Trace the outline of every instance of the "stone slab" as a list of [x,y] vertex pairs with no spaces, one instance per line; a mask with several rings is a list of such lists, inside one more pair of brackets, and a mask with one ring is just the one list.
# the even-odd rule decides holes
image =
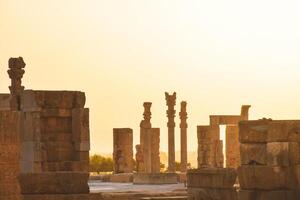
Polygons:
[[255,120],[253,121],[241,121],[239,124],[239,139],[240,143],[265,143],[267,142],[268,134],[269,123],[272,121],[268,120]]
[[89,188],[87,183],[89,178],[89,173],[71,172],[45,172],[41,173],[29,173],[20,175],[20,182],[22,194],[82,194],[89,193]]
[[128,183],[133,182],[133,173],[119,173],[121,174],[116,174],[110,175],[110,182],[119,183]]
[[239,191],[238,192],[238,199],[241,200],[295,200],[300,198],[299,192],[291,190],[280,190],[268,191],[250,190],[241,190]]
[[241,164],[244,165],[258,164],[259,165],[266,165],[267,163],[267,147],[266,143],[247,143],[243,144],[243,142],[240,146]]
[[230,189],[222,189],[198,188],[188,188],[188,192],[189,200],[237,200],[237,193],[235,189],[234,188]]
[[241,189],[253,190],[256,189],[267,190],[288,189],[292,189],[297,188],[297,180],[295,172],[300,171],[298,168],[284,167],[261,166],[256,165],[250,166],[245,165],[238,168],[238,177]]
[[187,175],[187,184],[188,188],[212,188],[217,189],[215,188],[224,189],[231,189],[236,181],[237,176],[236,171],[235,169],[223,168],[204,168],[202,169],[198,169],[188,170]]
[[136,184],[176,184],[177,182],[177,174],[175,173],[135,173],[133,176],[133,183]]

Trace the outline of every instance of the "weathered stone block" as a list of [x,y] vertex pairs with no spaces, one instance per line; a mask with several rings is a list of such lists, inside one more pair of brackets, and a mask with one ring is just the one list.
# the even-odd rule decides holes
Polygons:
[[129,183],[131,182],[132,184],[133,180],[133,174],[131,173],[123,173],[121,174],[114,174],[110,176],[110,182],[121,183]]
[[289,142],[287,141],[294,142],[300,142],[300,121],[298,120],[284,120],[280,121],[272,121],[270,124],[270,126],[268,132],[268,142]]
[[242,189],[251,190],[258,189],[265,190],[288,189],[293,189],[297,187],[297,182],[295,174],[295,169],[285,167],[281,167],[261,166],[254,165],[252,166],[242,166],[238,168],[238,175],[240,186]]
[[239,139],[240,143],[265,143],[267,142],[269,123],[272,121],[268,120],[258,120],[254,121],[241,121],[239,124]]
[[264,143],[256,143],[254,144],[246,143],[244,144],[240,144],[241,163],[243,165],[251,165],[255,164],[260,165],[266,165],[267,161],[267,145]]
[[204,168],[200,169],[188,170],[187,175],[187,182],[188,188],[212,188],[217,189],[215,188],[224,189],[231,189],[233,186],[236,180],[237,176],[236,172],[234,169],[224,168]]
[[72,172],[45,172],[41,173],[36,173],[20,174],[20,182],[22,194],[80,194],[89,193],[89,188],[87,183],[88,181],[89,175],[88,173]]
[[133,175],[133,183],[136,184],[173,184],[177,183],[177,174],[175,173],[137,173]]
[[241,190],[239,191],[238,192],[238,199],[241,200],[294,200],[299,199],[299,192],[291,190],[277,190],[269,191],[251,190]]
[[88,141],[81,141],[83,142],[75,143],[75,151],[89,151],[90,149],[90,142]]
[[189,200],[237,200],[237,193],[235,189],[221,189],[203,188],[188,188],[188,194]]
[[267,156],[268,154],[267,164],[270,166],[288,166],[300,164],[300,156],[299,151],[300,153],[300,147],[299,143],[295,142],[269,142],[271,143],[267,143]]
[[89,109],[85,108],[74,108],[76,109],[72,109],[72,125],[73,141],[76,142],[88,141],[90,140],[89,127]]
[[48,109],[43,109],[41,113],[41,116],[44,117],[71,117],[72,115],[72,110],[70,109],[61,109],[57,108],[51,109],[52,108]]

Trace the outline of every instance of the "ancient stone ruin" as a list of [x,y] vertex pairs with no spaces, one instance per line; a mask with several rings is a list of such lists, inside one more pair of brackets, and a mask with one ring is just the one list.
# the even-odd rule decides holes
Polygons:
[[114,172],[115,174],[124,173],[132,173],[133,171],[133,133],[132,129],[128,128],[114,128],[113,131],[113,152],[114,168]]
[[1,169],[0,178],[0,200],[20,200],[22,199],[21,195],[21,191],[19,183],[18,177],[20,173],[20,161],[19,163],[20,157],[21,148],[20,137],[20,133],[21,113],[16,111],[0,111],[0,171]]
[[241,165],[238,170],[238,174],[240,186],[239,197],[240,200],[250,200],[254,199],[261,200],[273,199],[288,200],[300,199],[299,187],[300,185],[300,167],[300,120],[289,120],[283,121],[262,119],[264,120],[248,121],[249,122],[244,121],[240,123],[240,135],[239,140],[241,144]]
[[[25,62],[21,57],[9,59],[9,68],[8,73],[11,80],[10,94],[0,94],[0,112],[3,113],[2,127],[0,127],[0,133],[3,133],[1,142],[11,146],[11,152],[7,152],[8,156],[11,153],[16,159],[20,158],[19,161],[11,159],[11,168],[15,173],[11,172],[10,177],[13,179],[20,169],[19,179],[22,193],[25,199],[41,198],[40,195],[71,194],[85,194],[89,193],[88,181],[89,175],[89,151],[90,147],[89,128],[89,110],[84,108],[85,102],[85,94],[78,91],[49,91],[29,90],[24,88],[21,84],[21,79],[24,73]],[[14,192],[9,195],[18,194],[18,184],[15,182]],[[15,140],[9,139],[15,136]],[[4,185],[10,187],[9,183]]]
[[250,106],[244,105],[241,109],[241,115],[210,115],[210,126],[197,126],[198,146],[198,168],[207,167],[223,167],[224,163],[223,146],[223,141],[220,140],[220,125],[226,125],[226,167],[233,168],[237,168],[240,164],[239,143],[238,138],[239,132],[238,125],[239,121],[248,120],[248,113]]
[[187,133],[187,127],[188,129],[187,120],[187,113],[186,109],[187,105],[187,102],[183,101],[181,103],[181,110],[179,114],[180,118],[180,135],[181,141],[180,139],[181,145],[181,160],[180,164],[181,164],[180,168],[181,172],[186,172],[187,170]]
[[175,119],[174,121],[176,111],[174,108],[174,107],[176,104],[176,95],[175,91],[171,96],[170,94],[166,92],[165,94],[166,104],[168,107],[167,113],[168,121],[167,125],[168,129],[168,171],[171,172],[175,172]]

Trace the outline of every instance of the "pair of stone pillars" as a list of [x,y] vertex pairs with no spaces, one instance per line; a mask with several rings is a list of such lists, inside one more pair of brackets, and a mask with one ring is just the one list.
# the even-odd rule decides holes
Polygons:
[[[166,92],[165,94],[166,104],[168,107],[167,113],[168,121],[167,125],[168,127],[168,171],[170,172],[174,172],[176,171],[175,160],[175,117],[176,109],[175,111],[174,107],[176,104],[176,95],[175,91],[171,96],[170,94]],[[179,114],[181,122],[180,121],[181,139],[181,163],[180,168],[181,172],[186,172],[187,168],[187,121],[186,123],[187,117],[186,107],[187,103],[183,100],[181,103],[181,110]]]

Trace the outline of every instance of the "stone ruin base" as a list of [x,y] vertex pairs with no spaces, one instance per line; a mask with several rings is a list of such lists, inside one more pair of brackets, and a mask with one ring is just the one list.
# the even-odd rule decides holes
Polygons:
[[189,200],[206,200],[210,199],[217,200],[237,200],[237,192],[233,186],[236,181],[237,175],[234,169],[220,168],[200,168],[202,169],[189,170],[187,174],[187,180],[188,194]]
[[295,200],[300,199],[300,196],[299,191],[287,190],[268,191],[267,190],[263,191],[247,190],[241,190],[239,191],[238,192],[238,199],[241,200]]
[[[186,192],[180,192],[158,193],[136,192],[115,192],[113,193],[103,193],[81,194],[71,194],[67,195],[63,194],[49,195],[25,195],[23,196],[23,200],[139,200],[143,199],[170,200],[183,200],[187,199]],[[7,200],[15,200],[13,199],[4,199]]]
[[136,184],[177,184],[178,182],[178,177],[176,173],[135,173],[133,176],[133,183]]
[[34,173],[20,174],[19,180],[20,180],[21,191],[23,195],[56,194],[89,194],[88,178],[89,180],[89,173],[81,172],[44,172],[42,173]]
[[110,175],[109,180],[111,181],[109,182],[120,183],[132,183],[133,181],[133,173],[123,173],[119,174],[114,174]]

